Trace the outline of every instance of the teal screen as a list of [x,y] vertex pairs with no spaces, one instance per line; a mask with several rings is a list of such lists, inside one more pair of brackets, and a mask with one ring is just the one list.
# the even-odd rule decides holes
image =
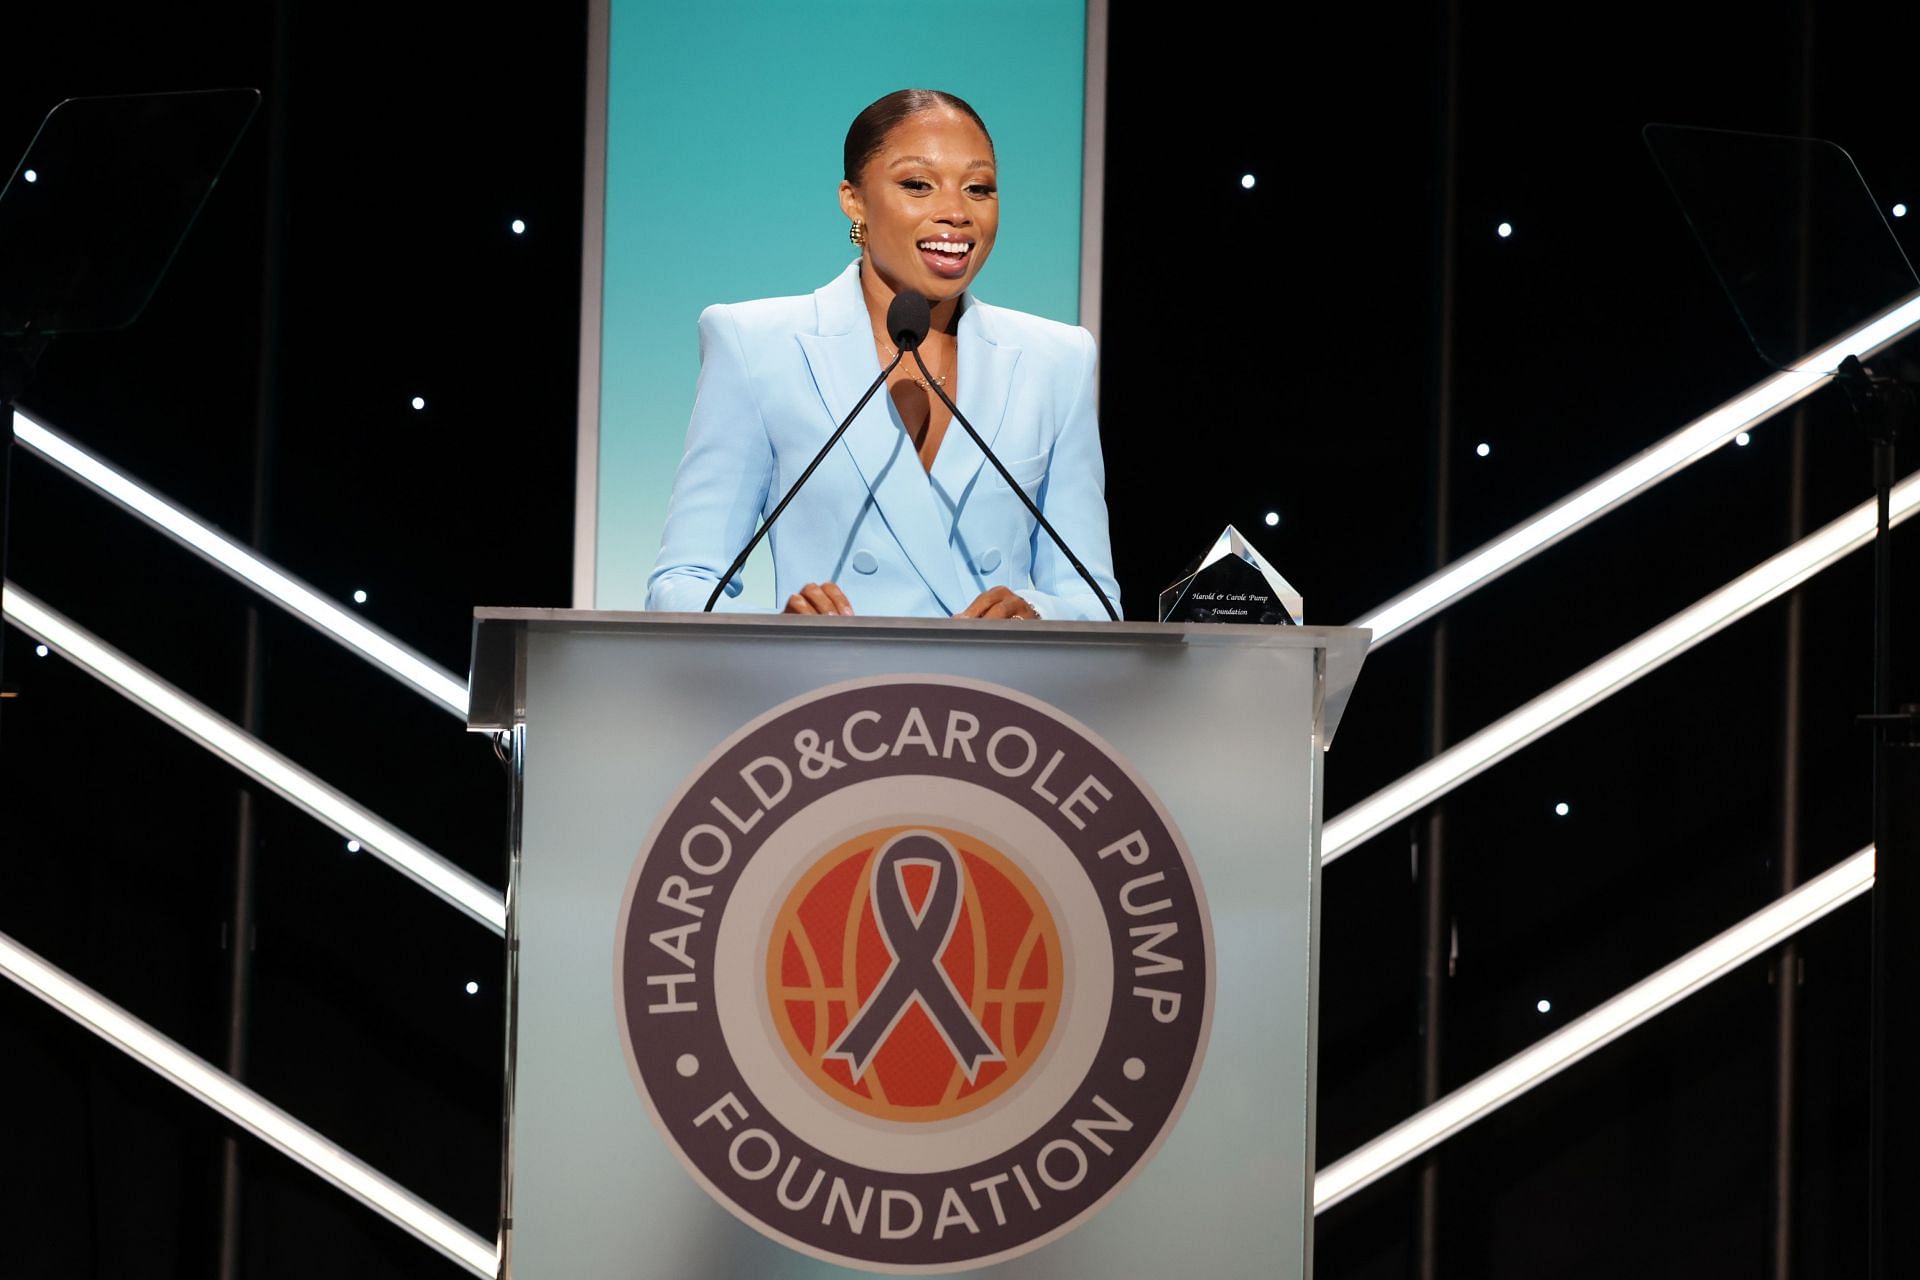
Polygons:
[[[867,0],[724,0],[701,4],[609,0],[603,290],[594,601],[602,609],[641,609],[687,427],[698,369],[696,317],[707,304],[811,292],[836,275],[855,255],[837,199],[844,132],[858,110],[892,90],[921,86],[954,92],[977,108],[994,137],[1002,198],[998,245],[973,289],[985,301],[1078,323],[1085,48],[1085,0],[983,0],[944,18],[922,8]],[[772,606],[771,561],[763,548],[749,565],[736,608]]]

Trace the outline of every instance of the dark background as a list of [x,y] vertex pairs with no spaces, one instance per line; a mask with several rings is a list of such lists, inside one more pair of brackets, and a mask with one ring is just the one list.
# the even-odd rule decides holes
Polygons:
[[[1826,135],[1851,149],[1883,206],[1920,200],[1907,97],[1920,10],[1859,2],[1567,8],[1464,0],[1450,7],[1113,6],[1109,74],[1103,428],[1124,604],[1132,617],[1231,519],[1305,591],[1310,621],[1345,623],[1765,375],[1639,141],[1648,120]],[[48,421],[323,589],[455,671],[464,671],[473,606],[569,604],[585,8],[279,4],[9,6],[0,20],[0,154],[8,165],[63,96],[251,84],[267,99],[161,291],[134,330],[56,343],[24,403]],[[1440,1089],[1455,1088],[1755,910],[1779,892],[1789,833],[1804,879],[1866,844],[1867,559],[1857,554],[1805,587],[1797,823],[1785,829],[1786,601],[1771,605],[1461,789],[1443,805],[1449,972],[1439,1008]],[[1864,1269],[1866,902],[1807,930],[1784,969],[1800,995],[1790,1204],[1775,1203],[1778,956],[1753,962],[1438,1150],[1423,1233],[1417,1170],[1395,1174],[1319,1219],[1321,1277],[1849,1276]],[[495,1231],[503,955],[497,939],[273,797],[260,799],[248,1084],[487,1238]],[[11,630],[0,769],[0,928],[208,1060],[225,1062],[238,775]],[[1328,766],[1329,809],[1340,811],[1425,759],[1438,686],[1446,740],[1460,739],[1786,545],[1796,425],[1783,415],[1448,612],[1443,681],[1432,680],[1431,623],[1372,656]],[[11,984],[0,984],[0,1277],[198,1277],[217,1273],[223,1122]],[[479,877],[502,883],[507,781],[483,738],[271,608],[259,613],[266,741]],[[10,577],[228,717],[240,716],[248,596],[226,578],[31,457],[16,453]],[[1322,947],[1320,1162],[1338,1157],[1419,1107],[1424,820],[1381,836],[1327,870]],[[454,1265],[244,1136],[239,1275],[459,1276]],[[1808,528],[1867,498],[1867,453],[1836,390],[1809,399],[1800,426]],[[1451,237],[1443,176],[1458,159]]]

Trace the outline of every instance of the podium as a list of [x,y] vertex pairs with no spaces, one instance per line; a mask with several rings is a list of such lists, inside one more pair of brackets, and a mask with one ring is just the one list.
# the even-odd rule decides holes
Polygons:
[[504,1273],[522,1280],[767,1280],[928,1273],[1048,1280],[1093,1276],[1304,1277],[1311,1271],[1317,917],[1323,757],[1362,664],[1369,634],[1348,628],[684,615],[488,609],[475,613],[470,728],[509,734],[514,795],[510,857]]

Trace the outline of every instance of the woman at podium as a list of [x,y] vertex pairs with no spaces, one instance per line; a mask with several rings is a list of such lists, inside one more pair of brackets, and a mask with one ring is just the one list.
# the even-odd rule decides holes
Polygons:
[[[846,135],[839,199],[860,257],[814,294],[707,307],[699,319],[701,368],[693,413],[648,594],[649,609],[698,611],[722,573],[895,353],[885,321],[895,293],[912,290],[930,301],[932,325],[920,349],[928,370],[1117,606],[1094,397],[1097,352],[1087,330],[987,304],[967,291],[993,249],[999,219],[994,149],[984,124],[968,103],[936,90],[902,90],[875,101],[856,117]],[[777,594],[788,613],[1075,619],[1106,617],[1099,599],[950,414],[910,356],[901,362],[770,530]],[[764,250],[778,254],[782,233],[770,226]],[[729,598],[743,590],[738,576],[725,587]]]

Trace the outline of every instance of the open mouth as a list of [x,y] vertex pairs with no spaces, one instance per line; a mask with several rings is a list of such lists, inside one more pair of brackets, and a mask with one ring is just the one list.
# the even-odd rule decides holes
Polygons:
[[944,277],[955,278],[964,273],[974,247],[974,241],[961,239],[931,238],[920,241],[917,246],[923,260],[933,272]]

